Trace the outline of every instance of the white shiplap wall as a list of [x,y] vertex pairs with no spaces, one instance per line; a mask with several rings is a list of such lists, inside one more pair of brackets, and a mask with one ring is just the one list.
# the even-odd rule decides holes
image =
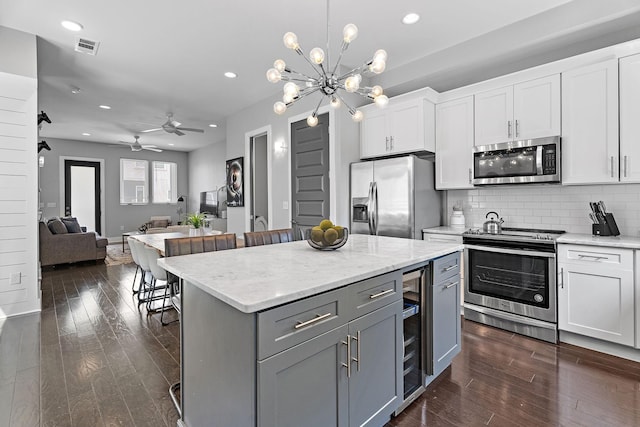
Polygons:
[[590,201],[604,201],[608,211],[613,213],[621,233],[630,236],[640,236],[640,184],[614,184],[610,185],[596,185],[574,186],[548,185],[489,187],[467,190],[447,191],[447,220],[456,202],[462,203],[467,227],[482,227],[487,212],[495,211],[505,220],[504,227],[559,229],[575,233],[591,233],[591,222],[588,217]]
[[[0,318],[40,310],[40,293],[38,277],[37,192],[37,79],[0,72]],[[18,283],[11,283],[12,274]]]

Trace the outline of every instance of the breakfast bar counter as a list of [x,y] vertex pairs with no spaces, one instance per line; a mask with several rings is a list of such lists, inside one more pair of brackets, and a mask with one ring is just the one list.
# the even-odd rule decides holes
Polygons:
[[[322,251],[311,248],[306,241],[301,241],[159,259],[159,264],[182,279],[181,342],[181,426],[193,427],[206,426],[266,427],[307,426],[382,426],[401,405],[403,398],[403,272],[426,265],[432,260],[457,258],[464,246],[453,243],[434,243],[416,240],[351,234],[345,245],[336,251]],[[454,304],[455,318],[459,319],[458,306]]]

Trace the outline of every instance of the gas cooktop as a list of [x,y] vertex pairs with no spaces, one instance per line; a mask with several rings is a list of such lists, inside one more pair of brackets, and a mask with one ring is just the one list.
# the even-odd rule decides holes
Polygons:
[[509,240],[532,241],[537,241],[553,243],[561,235],[566,232],[562,230],[536,229],[503,227],[499,234],[485,232],[481,229],[477,228],[471,228],[463,233],[463,238],[478,238],[496,240]]

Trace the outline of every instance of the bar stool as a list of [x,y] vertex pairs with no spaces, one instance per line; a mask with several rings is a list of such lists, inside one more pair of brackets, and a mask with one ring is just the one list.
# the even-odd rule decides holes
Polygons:
[[244,237],[245,247],[282,243],[294,241],[293,228],[288,228],[286,229],[280,229],[264,231],[248,232],[244,232]]

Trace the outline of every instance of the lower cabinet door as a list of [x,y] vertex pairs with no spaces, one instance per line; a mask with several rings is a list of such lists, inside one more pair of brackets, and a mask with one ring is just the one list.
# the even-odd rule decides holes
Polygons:
[[342,366],[348,359],[346,340],[348,333],[348,326],[344,325],[300,344],[257,363],[257,409],[258,427],[309,427],[348,426],[349,405],[347,368]]
[[569,263],[560,263],[559,267],[562,275],[562,281],[558,288],[558,329],[628,346],[634,346],[635,334],[634,305],[634,293],[633,270],[607,268],[601,265],[588,266]]
[[389,305],[356,319],[349,323],[349,334],[351,341],[351,375],[349,381],[349,425],[378,427],[384,425],[389,419],[390,414],[394,412],[403,400],[402,367],[402,328],[403,324],[402,311],[402,300]]
[[433,371],[434,375],[438,375],[451,364],[452,360],[461,350],[461,323],[459,303],[460,289],[460,276],[457,274],[438,283],[433,286],[432,328],[433,338]]

